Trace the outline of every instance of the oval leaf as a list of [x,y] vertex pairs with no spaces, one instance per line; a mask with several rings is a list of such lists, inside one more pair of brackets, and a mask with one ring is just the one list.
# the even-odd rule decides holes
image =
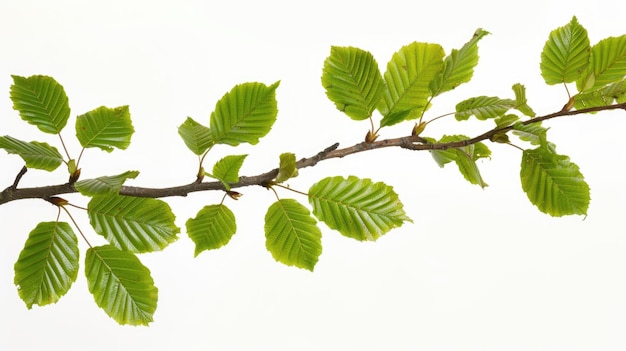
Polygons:
[[547,84],[551,85],[555,84],[572,82],[578,79],[589,64],[590,50],[590,42],[585,28],[580,25],[574,16],[571,21],[566,25],[556,29],[551,32],[541,54],[541,62],[540,64],[541,74]]
[[239,171],[242,166],[245,159],[248,155],[230,155],[223,158],[216,162],[213,168],[213,174],[209,175],[221,181],[226,186],[227,190],[231,189],[229,183],[235,183],[239,181]]
[[63,158],[56,148],[46,143],[33,141],[31,142],[25,142],[9,136],[0,136],[0,148],[2,148],[10,154],[18,154],[23,160],[28,168],[42,169],[43,170],[52,171],[58,168],[63,162]]
[[125,149],[129,146],[131,137],[134,132],[131,120],[128,106],[123,106],[112,108],[102,106],[77,117],[76,124],[76,129],[77,137],[83,147],[87,148],[96,147],[108,152],[113,151],[113,148]]
[[524,150],[522,159],[520,175],[522,187],[531,202],[541,211],[553,216],[576,215],[586,215],[590,199],[589,188],[577,165],[569,161],[569,157],[556,154],[552,148],[546,146],[530,150]]
[[384,88],[384,83],[377,63],[371,53],[354,47],[339,47],[333,46],[329,57],[325,59],[322,78],[322,83],[330,100],[335,103],[336,107],[354,120],[362,120],[370,117],[378,104]]
[[295,154],[291,153],[283,153],[280,155],[279,168],[278,174],[275,179],[276,183],[281,183],[291,178],[298,176],[298,170],[296,166],[296,159]]
[[189,116],[184,123],[178,128],[178,132],[189,149],[197,155],[201,155],[214,144],[212,138],[210,129],[207,127],[202,125],[191,118]]
[[375,240],[393,228],[401,226],[404,221],[411,221],[404,212],[403,206],[393,188],[381,182],[374,183],[369,179],[361,179],[351,175],[346,179],[340,176],[324,178],[309,189],[309,201],[313,207],[313,214],[319,219],[324,222],[332,229],[338,230],[342,235],[360,240]]
[[81,194],[88,196],[102,195],[114,193],[117,194],[127,179],[133,179],[137,177],[139,173],[138,171],[128,171],[121,174],[113,176],[104,176],[93,179],[82,180],[75,183],[74,186]]
[[462,101],[456,105],[456,109],[455,118],[458,120],[466,120],[473,115],[480,120],[485,120],[489,118],[494,118],[502,116],[510,109],[515,107],[515,101],[508,99],[502,99],[495,97],[479,96]]
[[275,91],[279,84],[278,81],[269,87],[261,83],[246,83],[236,86],[218,101],[210,119],[210,127],[212,138],[215,143],[235,146],[244,143],[257,144],[260,138],[266,135],[274,124],[278,112]]
[[55,80],[51,77],[38,75],[32,76],[27,78],[13,75],[14,84],[11,87],[10,96],[15,110],[19,111],[21,118],[31,124],[35,125],[42,131],[46,133],[57,134],[64,128],[70,115],[70,111],[68,99],[63,87]]
[[157,307],[158,291],[147,267],[146,268],[132,252],[122,251],[110,245],[94,247],[87,250],[85,261],[85,273],[87,278],[89,291],[94,297],[96,304],[101,308],[112,318],[120,324],[139,325],[147,325],[153,321],[153,315]]
[[[473,184],[483,187],[489,186],[484,181],[477,166],[476,161],[481,158],[490,158],[491,152],[484,143],[480,142],[463,147],[455,148],[449,148],[445,150],[432,150],[431,154],[441,168],[446,164],[453,161],[456,163],[459,170],[466,180]],[[470,139],[464,135],[445,135],[436,143],[443,143],[456,142]]]
[[77,276],[79,266],[78,262],[79,252],[76,236],[69,225],[63,222],[42,222],[30,233],[24,248],[20,253],[19,257],[14,267],[15,271],[14,283],[18,286],[18,292],[20,297],[26,304],[29,309],[35,304],[41,306],[57,302],[70,288]]
[[317,221],[312,217],[308,209],[294,199],[280,199],[269,207],[265,217],[265,225],[266,247],[275,260],[289,266],[294,266],[312,271],[322,251],[321,236],[321,230],[316,226]]
[[163,201],[155,199],[134,197],[113,194],[96,196],[88,203],[88,215],[92,226],[96,232],[104,237],[112,244],[121,249],[136,252],[145,252],[161,250],[177,239],[176,234],[181,230],[174,224],[175,218],[168,204]]
[[206,206],[198,212],[196,218],[190,218],[186,223],[187,232],[192,241],[196,244],[194,256],[196,256],[205,250],[217,249],[227,244],[236,232],[236,222],[235,217],[231,210],[221,203],[220,205],[214,205]]
[[622,80],[626,75],[626,34],[619,37],[610,37],[602,40],[591,48],[591,54],[588,69],[577,83],[578,90],[588,92],[602,87],[608,84],[615,83]]

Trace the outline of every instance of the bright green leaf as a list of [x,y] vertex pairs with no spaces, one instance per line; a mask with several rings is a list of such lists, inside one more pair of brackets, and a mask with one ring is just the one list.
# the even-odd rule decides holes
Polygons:
[[513,128],[513,134],[518,136],[521,140],[529,142],[533,145],[547,145],[546,133],[548,129],[542,126],[541,123],[533,123],[525,125],[521,122],[515,124]]
[[473,115],[480,120],[499,117],[505,114],[510,109],[515,108],[516,104],[512,99],[502,99],[495,97],[479,96],[462,101],[456,105],[456,109],[455,118],[458,120],[466,120]]
[[377,105],[383,92],[384,84],[378,65],[371,53],[354,47],[341,47],[333,46],[329,57],[325,60],[322,78],[322,83],[330,100],[335,103],[336,107],[354,120],[362,120],[370,117]]
[[214,144],[210,129],[207,127],[202,125],[191,118],[189,116],[183,124],[179,125],[178,132],[188,148],[196,155],[201,155]]
[[213,168],[213,174],[209,175],[223,182],[227,189],[231,189],[229,183],[235,183],[239,181],[239,171],[242,166],[245,159],[248,155],[230,155],[223,158],[216,162]]
[[626,75],[626,34],[619,37],[610,37],[602,40],[591,48],[591,54],[588,68],[582,76],[577,82],[577,87],[580,92],[586,92],[595,90],[608,84],[615,83],[623,80]]
[[590,44],[586,29],[579,24],[576,17],[573,17],[571,21],[566,25],[556,29],[551,32],[541,54],[541,62],[540,64],[541,74],[547,84],[551,85],[572,82],[578,79],[589,64],[590,50]]
[[14,138],[7,135],[8,136],[0,136],[0,147],[10,154],[18,154],[25,162],[27,167],[30,168],[40,169],[48,171],[52,171],[58,168],[63,162],[63,158],[56,148],[46,143],[33,141],[29,142],[25,142]]
[[520,177],[523,189],[529,199],[540,211],[554,216],[575,215],[586,215],[590,199],[590,190],[577,165],[571,162],[568,156],[555,154],[553,148],[545,147],[541,147],[531,150],[524,150],[521,165]]
[[134,130],[131,120],[128,106],[123,106],[112,108],[102,106],[77,117],[76,124],[76,134],[78,139],[83,147],[88,148],[96,147],[108,152],[113,151],[113,148],[126,149],[130,144],[130,140]]
[[296,166],[296,159],[295,154],[291,153],[282,153],[280,156],[279,171],[277,176],[275,180],[277,183],[281,183],[291,178],[298,176],[298,170]]
[[621,80],[621,81],[607,85],[599,89],[593,91],[581,93],[574,96],[574,107],[577,109],[581,109],[600,106],[607,106],[612,104],[616,101],[619,103],[626,95],[626,80]]
[[351,175],[346,179],[340,176],[324,178],[309,188],[309,201],[313,207],[313,214],[331,228],[339,231],[342,235],[363,241],[368,240],[373,241],[386,233],[393,228],[401,226],[404,221],[412,221],[404,212],[403,206],[393,188],[381,182],[374,183],[369,179],[361,179]]
[[176,235],[180,230],[174,223],[175,217],[167,203],[158,199],[134,197],[111,194],[94,196],[88,205],[88,215],[92,226],[97,233],[105,237],[110,243],[123,250],[137,252],[145,252],[161,250],[177,239]]
[[294,266],[312,271],[322,251],[321,236],[321,230],[316,226],[317,221],[312,216],[307,208],[293,199],[280,199],[269,207],[265,217],[265,225],[266,247],[275,260],[289,266]]
[[521,84],[517,83],[512,86],[515,96],[515,109],[521,112],[525,115],[531,117],[535,117],[535,113],[532,109],[527,103],[526,93],[525,86]]
[[81,194],[88,196],[102,195],[114,193],[118,193],[121,188],[127,179],[134,179],[139,175],[139,171],[128,171],[121,174],[113,176],[102,176],[97,178],[78,181],[74,186]]
[[463,83],[469,82],[473,76],[474,68],[478,63],[478,41],[490,33],[484,30],[479,28],[475,32],[472,38],[460,49],[453,49],[451,53],[445,58],[443,70],[437,73],[430,84],[430,89],[433,96],[436,96],[444,92],[454,89],[458,86]]
[[234,146],[244,143],[257,144],[260,138],[268,133],[275,122],[278,110],[275,92],[280,82],[276,82],[269,87],[261,83],[246,83],[236,86],[218,101],[210,119],[210,126],[213,142],[220,144],[226,144]]
[[382,99],[378,106],[378,110],[384,117],[381,121],[381,126],[389,126],[400,122],[406,119],[411,119],[419,117],[420,113],[428,108],[428,103],[431,93],[429,86],[435,75],[443,69],[444,63],[443,59],[444,55],[443,49],[439,44],[421,43],[414,42],[402,48],[394,54],[387,66],[387,70],[384,75],[386,86]]
[[149,269],[140,262],[136,255],[131,252],[121,250],[110,245],[94,247],[87,250],[85,261],[85,273],[87,278],[89,291],[94,297],[96,304],[101,308],[112,318],[120,324],[137,325],[147,325],[153,321],[153,315],[156,310],[158,297],[158,291],[151,276]]
[[[476,163],[478,159],[490,157],[491,153],[486,145],[481,142],[457,148],[449,148],[445,150],[432,150],[431,154],[440,167],[450,162],[455,162],[464,178],[472,184],[478,185],[484,188],[488,186],[483,179]],[[444,136],[436,143],[446,143],[462,141],[469,139],[466,135],[451,135],[449,136]]]
[[69,225],[64,222],[42,222],[31,232],[14,266],[15,274],[14,282],[18,288],[18,293],[29,309],[35,304],[41,306],[57,302],[70,288],[77,276],[79,266],[78,262],[79,252],[76,236]]
[[516,122],[519,121],[519,116],[518,116],[514,114],[506,114],[497,118],[493,121],[496,123],[497,128],[502,128],[507,127],[512,125]]
[[200,210],[195,218],[191,218],[187,220],[186,225],[187,232],[192,241],[196,244],[194,256],[196,256],[203,251],[208,250],[217,249],[227,244],[236,232],[236,221],[233,212],[223,204],[206,206]]
[[50,77],[38,75],[28,77],[28,78],[13,75],[14,84],[11,87],[10,96],[15,110],[19,111],[21,118],[31,124],[36,125],[42,132],[53,134],[57,134],[65,127],[70,115],[70,111],[68,98],[63,88],[57,81]]

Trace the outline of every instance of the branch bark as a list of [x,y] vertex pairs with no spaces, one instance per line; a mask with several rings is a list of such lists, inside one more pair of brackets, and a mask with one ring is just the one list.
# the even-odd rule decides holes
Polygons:
[[[443,150],[462,147],[489,140],[497,134],[506,133],[514,128],[511,126],[492,129],[475,137],[460,141],[447,143],[429,143],[424,139],[418,136],[407,136],[370,142],[363,142],[344,148],[338,149],[339,143],[333,144],[315,155],[307,158],[300,159],[295,165],[299,169],[314,166],[322,161],[335,158],[342,158],[354,154],[371,150],[390,147],[398,147],[411,150]],[[13,184],[5,189],[0,194],[0,205],[16,200],[38,198],[46,200],[57,195],[78,192],[72,183],[37,187],[21,188],[17,187],[20,180],[26,172],[25,166],[18,174]],[[220,181],[211,182],[193,182],[185,185],[163,188],[150,188],[131,186],[123,186],[120,191],[121,195],[141,197],[158,198],[176,196],[186,196],[190,193],[195,192],[217,190],[226,190]],[[622,109],[626,111],[626,103],[577,110],[564,110],[530,119],[522,122],[526,125],[555,118],[611,110]],[[231,189],[256,185],[263,186],[272,181],[278,175],[278,167],[263,173],[252,176],[241,176],[238,182],[231,185]]]

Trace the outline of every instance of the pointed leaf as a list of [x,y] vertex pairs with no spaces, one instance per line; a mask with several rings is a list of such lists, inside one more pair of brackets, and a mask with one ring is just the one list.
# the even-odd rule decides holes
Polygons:
[[35,304],[41,306],[57,302],[70,288],[77,276],[79,266],[78,262],[79,252],[76,236],[69,225],[64,222],[42,222],[31,232],[19,257],[14,267],[15,271],[14,283],[18,286],[18,293],[29,309]]
[[294,266],[312,271],[322,251],[321,236],[321,230],[316,226],[317,221],[313,218],[307,208],[293,199],[280,199],[269,207],[265,217],[265,225],[266,247],[275,260],[289,266]]
[[187,232],[192,241],[196,244],[194,256],[196,256],[203,251],[208,250],[217,249],[227,244],[236,232],[236,222],[234,214],[224,204],[206,206],[198,212],[196,217],[188,219],[186,223]]
[[213,174],[209,175],[223,182],[228,190],[230,189],[229,183],[235,183],[239,181],[239,171],[242,166],[244,161],[247,155],[230,155],[223,158],[216,162],[213,168]]
[[191,118],[189,116],[182,125],[178,127],[178,132],[189,149],[197,155],[201,155],[214,144],[212,138],[210,129],[207,127],[202,125]]
[[548,129],[542,126],[541,123],[534,123],[526,125],[522,123],[516,123],[513,128],[513,134],[518,136],[521,140],[529,142],[533,145],[546,145],[547,143],[546,134]]
[[519,117],[517,115],[513,114],[507,114],[496,118],[494,121],[496,124],[497,128],[502,128],[507,127],[512,125],[516,122],[519,121]]
[[594,90],[609,84],[623,80],[626,75],[626,34],[619,37],[610,37],[602,40],[591,48],[591,54],[588,68],[582,76],[577,82],[578,91],[585,92]]
[[371,53],[354,47],[341,47],[333,46],[329,57],[325,60],[322,78],[322,83],[330,100],[335,103],[336,107],[354,120],[362,120],[370,117],[381,97],[384,87],[384,83],[377,63]]
[[522,159],[520,175],[522,187],[529,199],[541,211],[553,216],[576,215],[586,215],[590,199],[589,188],[577,165],[571,162],[569,157],[556,154],[552,148],[543,147],[530,150],[524,150]]
[[404,221],[412,221],[404,212],[403,206],[393,188],[381,182],[374,183],[369,179],[361,179],[351,175],[346,179],[340,176],[324,178],[309,189],[309,201],[313,207],[313,214],[331,228],[339,231],[342,235],[363,241],[368,240],[373,241],[386,233],[393,228],[401,226]]
[[128,171],[121,174],[113,176],[104,176],[92,179],[82,180],[75,183],[75,188],[82,194],[87,196],[104,195],[113,193],[117,194],[127,179],[134,179],[139,175],[139,171]]
[[535,113],[532,109],[527,103],[526,93],[524,85],[517,83],[512,86],[515,96],[515,109],[521,112],[525,115],[530,117],[534,117]]
[[284,153],[280,155],[279,171],[277,176],[275,180],[277,183],[281,183],[291,178],[298,176],[298,170],[296,166],[296,159],[295,154],[291,153]]
[[153,315],[156,310],[158,297],[158,290],[154,283],[148,268],[143,265],[133,253],[121,250],[110,245],[94,247],[87,250],[85,261],[85,273],[87,278],[89,291],[94,297],[96,304],[101,308],[112,318],[120,324],[139,325],[147,325],[153,321]]
[[[491,153],[487,146],[483,143],[478,143],[469,145],[464,147],[456,148],[449,148],[445,150],[432,150],[431,154],[440,167],[450,162],[455,162],[464,178],[472,184],[478,185],[484,188],[489,185],[483,180],[477,165],[476,161],[481,158],[486,158],[490,157]],[[449,136],[444,136],[436,143],[443,143],[456,142],[469,139],[466,135],[451,135]]]
[[574,96],[574,107],[577,109],[581,109],[600,106],[608,106],[612,104],[616,101],[619,103],[626,95],[626,80],[623,80],[613,83],[596,90],[588,92],[580,93]]
[[503,115],[509,110],[515,107],[515,101],[508,99],[502,99],[495,97],[480,96],[478,97],[472,98],[462,101],[456,105],[456,109],[455,118],[458,120],[466,120],[473,115],[480,120],[499,117]]
[[469,82],[473,76],[474,68],[478,63],[478,41],[490,33],[480,28],[475,31],[472,38],[459,50],[455,49],[445,58],[443,70],[437,73],[430,85],[430,89],[434,97],[444,92],[454,89],[458,86],[463,83]]
[[129,146],[131,137],[134,132],[131,120],[128,106],[123,106],[112,108],[102,106],[77,117],[76,124],[76,129],[77,137],[83,147],[88,148],[96,147],[108,152],[113,151],[113,148],[125,149]]
[[0,147],[10,154],[17,154],[24,160],[28,168],[42,169],[43,170],[52,171],[58,168],[63,162],[63,158],[56,148],[46,143],[33,141],[29,142],[25,142],[14,138],[7,135],[8,136],[0,136]]
[[68,98],[62,86],[51,77],[36,75],[27,78],[13,75],[14,84],[11,87],[10,96],[15,110],[19,111],[21,118],[31,124],[35,125],[42,131],[46,133],[57,134],[64,128],[69,118],[70,112]]
[[555,84],[572,82],[578,79],[589,64],[590,44],[586,29],[579,24],[576,17],[573,17],[571,21],[566,25],[553,30],[550,34],[541,54],[541,62],[540,64],[541,74],[547,84],[551,85]]
[[426,110],[431,93],[429,86],[435,75],[443,69],[443,62],[444,52],[442,47],[437,44],[415,42],[402,48],[394,54],[387,66],[387,70],[384,75],[386,86],[381,102],[378,106],[378,110],[384,117],[381,121],[381,126],[389,126],[400,122],[405,119],[417,118],[422,111]]
[[108,195],[99,195],[92,198],[88,205],[88,215],[92,226],[96,232],[104,237],[112,244],[125,251],[142,252],[156,251],[161,250],[177,239],[176,234],[181,230],[174,224],[175,218],[168,204],[161,200],[149,198],[141,198],[112,194]]
[[234,146],[244,143],[257,144],[260,138],[268,133],[276,120],[277,112],[277,104],[275,94],[279,81],[270,86],[259,83],[246,83],[236,86],[218,101],[210,119],[210,126],[213,142],[220,144],[226,144]]

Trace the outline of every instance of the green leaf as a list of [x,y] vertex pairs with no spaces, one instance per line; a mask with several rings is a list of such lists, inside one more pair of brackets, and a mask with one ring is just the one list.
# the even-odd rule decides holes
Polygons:
[[370,118],[380,99],[384,88],[384,83],[377,63],[371,53],[354,47],[341,47],[333,46],[329,57],[325,60],[322,78],[322,83],[330,100],[335,103],[336,107],[354,120],[361,120]]
[[590,190],[577,165],[571,162],[568,156],[556,154],[552,147],[542,147],[530,150],[524,150],[521,165],[520,177],[523,189],[529,199],[540,211],[554,216],[575,215],[586,215],[590,199]]
[[104,195],[113,193],[117,194],[127,179],[134,179],[139,175],[139,171],[127,171],[121,174],[113,176],[102,176],[97,178],[78,181],[74,186],[81,194],[88,196]]
[[202,125],[189,117],[179,126],[178,131],[179,134],[182,138],[188,148],[196,155],[201,155],[214,144],[211,133],[211,130],[207,127]]
[[278,110],[275,92],[280,82],[276,82],[269,87],[261,83],[246,83],[236,86],[218,101],[210,119],[210,127],[213,141],[218,144],[226,144],[234,146],[244,143],[257,144],[260,138],[268,133],[275,122]]
[[510,109],[515,108],[516,102],[510,99],[502,99],[495,97],[479,96],[462,101],[456,105],[456,109],[455,118],[458,120],[466,120],[473,115],[480,120],[485,120],[489,118],[494,118],[502,116]]
[[94,297],[96,304],[101,308],[112,318],[120,324],[139,325],[147,325],[153,321],[153,315],[156,310],[158,297],[158,291],[150,274],[149,269],[140,262],[136,255],[130,252],[121,250],[110,245],[94,247],[87,250],[85,261],[85,273],[87,278],[89,291]]
[[517,115],[513,114],[506,114],[497,118],[493,121],[496,123],[497,128],[504,128],[512,125],[516,122],[519,121],[519,117]]
[[455,49],[445,58],[444,63],[443,70],[437,73],[430,84],[430,89],[433,96],[436,96],[444,92],[455,89],[459,85],[470,81],[473,75],[474,68],[478,63],[478,43],[482,38],[490,33],[480,28],[475,31],[475,32],[470,40],[459,50]]
[[321,230],[316,226],[317,221],[313,218],[307,208],[293,199],[280,199],[269,207],[265,217],[265,225],[266,247],[275,260],[289,266],[294,266],[312,271],[322,251],[321,236]]
[[426,110],[431,93],[429,86],[435,75],[443,69],[444,63],[443,59],[444,55],[443,49],[439,44],[421,43],[414,42],[402,48],[392,56],[384,76],[386,87],[384,91],[383,98],[378,106],[378,110],[384,117],[381,121],[381,126],[389,126],[400,122],[406,119],[411,119],[419,117],[420,113]]
[[541,74],[547,84],[551,85],[572,82],[578,79],[589,64],[590,50],[590,43],[588,38],[586,29],[579,24],[576,17],[573,17],[571,21],[566,25],[553,30],[550,34],[541,54],[541,62],[540,64]]
[[604,86],[613,83],[623,80],[626,75],[626,34],[619,37],[610,37],[600,41],[591,48],[591,54],[588,68],[577,82],[577,87],[580,92],[588,92]]
[[239,171],[242,166],[245,159],[248,155],[230,155],[223,158],[216,162],[213,168],[213,174],[208,175],[217,179],[224,183],[225,187],[230,191],[230,187],[229,183],[235,183],[239,181]]
[[19,112],[22,119],[36,126],[43,132],[53,134],[58,134],[65,126],[69,118],[70,112],[68,98],[63,88],[57,81],[50,77],[38,75],[28,77],[28,78],[13,75],[14,84],[11,86],[10,97],[13,102],[13,108]]
[[296,159],[295,154],[291,153],[282,153],[280,156],[279,171],[277,176],[275,180],[277,183],[281,183],[287,180],[298,176],[298,170],[296,166]]
[[145,252],[161,250],[177,239],[176,235],[180,230],[174,223],[175,217],[167,203],[161,200],[149,198],[141,198],[112,194],[95,196],[88,204],[88,215],[92,226],[96,232],[106,238],[110,243],[123,250],[137,252]]
[[186,225],[187,232],[192,241],[196,244],[194,256],[196,256],[203,251],[208,250],[217,249],[227,244],[236,232],[236,224],[235,217],[232,211],[222,204],[206,206],[199,211],[195,218],[191,218],[187,220]]
[[616,101],[619,103],[626,95],[626,80],[621,80],[621,81],[607,85],[599,89],[593,91],[581,93],[574,96],[574,107],[579,110],[581,109],[600,106],[608,106],[612,104]]
[[15,271],[14,283],[17,285],[20,298],[24,301],[29,309],[35,304],[41,306],[57,302],[70,288],[77,276],[79,266],[78,262],[79,252],[76,236],[69,225],[64,222],[42,222],[37,225],[35,229],[31,231],[23,249],[14,267]]
[[77,137],[83,147],[88,148],[96,147],[108,152],[113,151],[113,148],[126,149],[130,144],[130,140],[134,130],[131,120],[128,106],[123,106],[112,108],[102,106],[77,117],[76,124],[76,129]]
[[518,136],[521,140],[529,142],[533,145],[547,145],[547,141],[546,136],[548,129],[542,126],[541,123],[533,123],[526,125],[520,122],[521,123],[516,123],[513,127],[513,134]]
[[0,147],[10,154],[18,154],[25,162],[27,167],[30,168],[40,169],[48,171],[52,171],[58,168],[63,162],[63,158],[56,148],[46,143],[33,141],[27,142],[16,139],[7,135],[8,136],[0,136]]
[[373,241],[386,233],[393,228],[401,226],[404,221],[413,221],[404,213],[403,206],[393,188],[381,182],[374,183],[369,179],[361,179],[351,175],[346,179],[340,176],[324,178],[309,189],[309,201],[313,207],[313,214],[331,228],[339,231],[342,235],[363,241],[368,240]]
[[535,113],[532,109],[527,103],[526,93],[524,85],[517,83],[512,86],[515,96],[515,109],[521,112],[525,115],[531,117],[535,117]]
[[[486,145],[481,142],[457,148],[449,148],[445,150],[431,150],[431,154],[440,167],[444,167],[444,165],[450,162],[455,162],[464,178],[472,184],[478,185],[484,188],[488,185],[483,179],[476,163],[477,160],[490,157],[491,153]],[[469,139],[466,135],[451,135],[449,136],[444,136],[436,143],[446,143],[462,141]]]

